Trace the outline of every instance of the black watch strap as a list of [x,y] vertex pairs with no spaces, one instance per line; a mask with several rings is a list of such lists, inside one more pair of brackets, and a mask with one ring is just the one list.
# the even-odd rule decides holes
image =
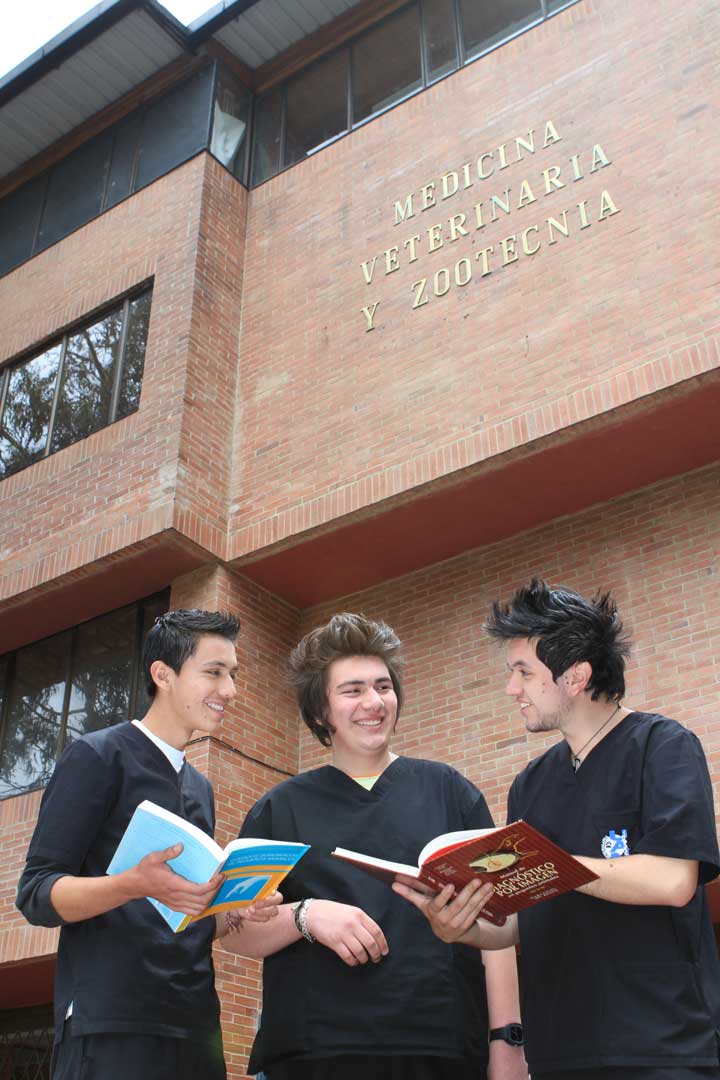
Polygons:
[[500,1027],[491,1029],[489,1033],[489,1041],[498,1040],[502,1040],[512,1046],[520,1046],[524,1045],[523,1029],[521,1023],[511,1023]]

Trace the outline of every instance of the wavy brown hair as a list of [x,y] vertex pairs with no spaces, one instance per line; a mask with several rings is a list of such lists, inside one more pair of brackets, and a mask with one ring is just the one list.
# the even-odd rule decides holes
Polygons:
[[373,656],[382,661],[387,667],[397,699],[399,716],[403,700],[401,673],[402,664],[401,643],[394,631],[385,622],[372,620],[361,614],[343,612],[333,616],[327,624],[316,628],[306,635],[293,650],[289,659],[289,680],[295,692],[302,718],[314,736],[326,747],[331,746],[333,730],[328,722],[327,674],[331,664],[337,660],[355,656]]

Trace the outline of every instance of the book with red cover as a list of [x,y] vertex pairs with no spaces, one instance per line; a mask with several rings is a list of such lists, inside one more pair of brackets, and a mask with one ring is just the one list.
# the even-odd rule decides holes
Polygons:
[[492,923],[503,926],[508,915],[597,879],[595,874],[529,824],[521,820],[501,828],[450,833],[437,837],[426,845],[420,853],[417,866],[396,863],[337,847],[332,854],[389,883],[401,876],[413,879],[437,892],[450,882],[459,890],[476,876],[494,885],[494,894],[480,914]]

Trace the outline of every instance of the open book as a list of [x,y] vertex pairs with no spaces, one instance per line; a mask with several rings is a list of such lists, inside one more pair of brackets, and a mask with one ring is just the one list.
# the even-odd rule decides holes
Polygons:
[[596,875],[546,837],[524,821],[518,821],[501,828],[455,832],[442,835],[429,842],[420,853],[417,866],[396,863],[337,847],[332,854],[391,884],[399,876],[416,880],[424,892],[426,886],[436,892],[451,882],[459,890],[476,876],[494,884],[494,893],[481,914],[492,923],[503,926],[508,915],[570,890],[595,879]]
[[247,907],[273,891],[309,848],[306,844],[251,838],[233,840],[223,849],[198,827],[147,799],[136,808],[107,870],[107,874],[118,874],[131,868],[149,853],[167,848],[179,842],[183,844],[183,851],[167,863],[174,871],[190,881],[201,883],[208,881],[218,869],[224,874],[225,880],[211,903],[200,915],[192,916],[174,911],[151,896],[147,898],[176,933],[183,930],[190,922],[234,908]]

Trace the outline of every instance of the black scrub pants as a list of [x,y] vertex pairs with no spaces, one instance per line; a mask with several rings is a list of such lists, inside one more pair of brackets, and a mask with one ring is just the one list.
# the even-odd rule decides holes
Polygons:
[[71,1036],[70,1025],[67,1021],[61,1041],[54,1046],[51,1070],[51,1080],[226,1080],[226,1071],[220,1038],[214,1044],[142,1034],[104,1034],[85,1036]]
[[486,1071],[470,1065],[461,1059],[450,1059],[426,1055],[416,1056],[341,1055],[336,1057],[282,1062],[270,1067],[265,1075],[268,1080],[486,1080]]
[[581,1070],[532,1073],[532,1080],[720,1080],[720,1066],[699,1067],[695,1068],[679,1066],[665,1066],[661,1067],[624,1067]]

